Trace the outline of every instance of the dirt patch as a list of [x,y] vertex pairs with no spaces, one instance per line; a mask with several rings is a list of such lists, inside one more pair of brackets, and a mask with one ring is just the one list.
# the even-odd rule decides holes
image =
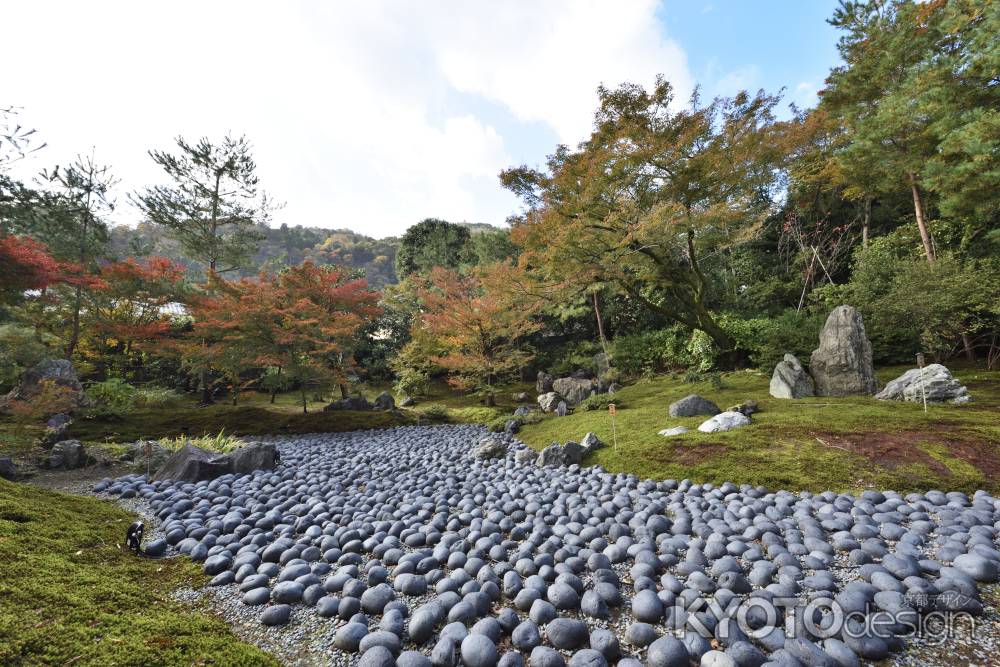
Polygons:
[[887,469],[891,469],[910,464],[922,464],[935,473],[944,476],[951,475],[951,470],[919,447],[922,443],[946,447],[951,455],[968,463],[982,471],[990,478],[1000,473],[1000,457],[997,453],[997,448],[987,443],[977,442],[957,438],[954,432],[935,429],[901,431],[892,433],[878,432],[865,432],[848,434],[825,432],[809,432],[823,446],[838,448],[862,456]]
[[695,445],[676,445],[667,455],[670,461],[676,463],[684,465],[696,465],[720,455],[728,449],[724,445],[712,444],[699,444]]

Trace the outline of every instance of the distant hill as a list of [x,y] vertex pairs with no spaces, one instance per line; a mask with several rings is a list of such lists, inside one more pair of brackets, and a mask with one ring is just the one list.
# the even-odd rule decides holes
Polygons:
[[[248,276],[255,275],[261,270],[276,271],[285,266],[298,264],[308,259],[320,264],[333,264],[344,266],[363,274],[371,286],[378,288],[399,282],[395,271],[395,259],[400,240],[396,237],[377,239],[349,230],[283,225],[272,228],[259,228],[265,237],[250,265],[239,271],[239,275]],[[164,256],[188,266],[192,274],[202,274],[205,267],[184,257],[177,242],[167,236],[161,228],[148,223],[141,223],[135,227],[119,226],[112,228],[110,246],[112,254],[118,258],[154,255]],[[497,229],[487,223],[457,223],[469,228],[473,235]]]

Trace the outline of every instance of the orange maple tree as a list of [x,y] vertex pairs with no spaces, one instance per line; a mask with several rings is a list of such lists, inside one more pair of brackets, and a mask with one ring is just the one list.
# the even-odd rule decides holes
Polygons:
[[168,306],[183,299],[184,291],[184,266],[162,257],[151,257],[141,261],[130,259],[105,265],[99,271],[100,285],[89,292],[85,310],[85,330],[95,346],[103,348],[108,355],[121,357],[126,363],[132,363],[136,354],[170,331],[172,316]]
[[211,277],[209,293],[191,302],[193,328],[183,339],[182,346],[187,365],[197,371],[208,369],[221,373],[232,387],[235,401],[245,372],[253,368],[278,368],[289,384],[297,386],[301,396],[303,412],[307,411],[308,391],[344,380],[353,363],[351,352],[353,338],[359,329],[378,313],[378,293],[369,289],[365,280],[353,278],[343,268],[306,263],[286,269],[277,275],[262,273],[257,278],[226,281],[216,276]]
[[494,386],[509,377],[532,357],[524,344],[526,337],[540,328],[533,318],[539,302],[527,298],[517,287],[519,283],[516,268],[504,263],[497,263],[489,266],[479,267],[465,274],[439,267],[432,269],[425,277],[419,278],[419,296],[423,311],[414,323],[414,341],[429,336],[447,351],[431,360],[447,371],[449,383],[461,389],[472,389],[482,393],[487,405],[495,405]]

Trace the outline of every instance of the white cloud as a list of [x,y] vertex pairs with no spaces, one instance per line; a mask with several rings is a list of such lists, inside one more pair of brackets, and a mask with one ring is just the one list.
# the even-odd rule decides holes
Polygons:
[[[197,2],[89,4],[38,0],[5,8],[5,29],[0,58],[8,64],[1,103],[24,106],[23,121],[37,128],[50,147],[19,167],[24,173],[96,148],[98,160],[109,162],[122,180],[120,195],[161,178],[145,151],[171,147],[173,136],[219,136],[227,131],[247,134],[253,142],[263,186],[286,204],[278,222],[351,228],[377,236],[397,234],[424,216],[501,223],[517,204],[499,188],[496,172],[516,161],[540,162],[558,140],[575,144],[588,133],[599,83],[650,82],[657,72],[667,73],[685,97],[692,86],[683,51],[664,36],[651,0],[618,3],[544,2],[467,3],[454,1],[325,3]],[[528,122],[551,127],[552,140],[513,156]],[[122,205],[119,220],[134,220],[136,211]]]

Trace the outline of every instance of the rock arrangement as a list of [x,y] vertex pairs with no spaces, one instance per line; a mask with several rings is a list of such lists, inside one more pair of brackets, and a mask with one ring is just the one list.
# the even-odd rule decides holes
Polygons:
[[76,407],[86,407],[91,403],[84,392],[75,370],[70,361],[65,359],[45,359],[26,371],[22,376],[17,386],[6,396],[6,400],[29,400],[38,395],[41,390],[43,382],[51,382],[60,387],[67,389],[67,396]]
[[[561,403],[566,405],[563,415],[592,395],[602,393],[613,393],[616,385],[609,385],[596,377],[591,372],[581,368],[570,376],[559,378],[543,371],[538,372],[536,382],[537,401],[542,411],[548,413],[557,412]],[[599,369],[604,368],[603,372],[607,372],[607,359],[601,354],[594,357],[595,364]]]
[[694,394],[685,397],[671,404],[668,408],[668,413],[670,417],[689,417],[702,415],[713,416],[719,414],[721,411],[717,404],[698,395]]
[[820,334],[818,348],[812,352],[810,363],[810,372],[815,383],[816,395],[823,396],[874,395],[877,387],[872,361],[872,349],[866,334],[860,313],[851,306],[841,305],[831,312]]
[[[473,425],[420,427],[271,439],[282,455],[278,468],[194,483],[134,475],[100,482],[93,490],[140,500],[161,520],[164,538],[146,546],[156,553],[182,553],[201,563],[212,584],[239,597],[247,610],[259,607],[263,626],[284,624],[302,611],[333,624],[335,650],[361,654],[359,665],[573,666],[806,665],[850,665],[879,660],[904,647],[903,631],[926,614],[981,613],[979,583],[998,580],[1000,501],[984,492],[902,494],[870,491],[859,495],[776,491],[753,487],[650,480],[573,465],[535,466],[531,451],[511,438],[503,457],[478,460],[469,456],[487,432]],[[801,612],[786,626],[785,612]]]
[[245,445],[227,454],[211,452],[188,443],[172,454],[155,474],[155,479],[191,482],[198,482],[215,479],[228,474],[246,474],[258,470],[270,470],[274,468],[279,458],[276,446],[269,442],[254,442]]
[[921,402],[926,398],[927,402],[961,404],[968,402],[970,398],[967,388],[954,378],[948,369],[940,364],[931,364],[922,369],[918,368],[909,370],[899,377],[889,382],[882,391],[874,397],[881,400],[897,400],[915,402]]
[[812,378],[795,355],[786,352],[782,361],[777,364],[773,372],[769,388],[769,392],[772,397],[787,399],[798,399],[815,395],[815,387]]

